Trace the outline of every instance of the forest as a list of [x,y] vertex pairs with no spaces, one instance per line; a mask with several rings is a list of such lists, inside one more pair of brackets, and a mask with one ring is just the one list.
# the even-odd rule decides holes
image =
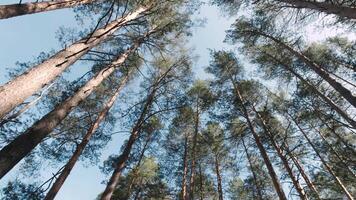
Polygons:
[[[3,0],[0,6],[0,200],[9,200],[192,200],[353,200],[356,196],[356,0],[91,0]],[[31,41],[36,34],[42,39],[33,46],[22,44],[23,39]],[[70,19],[73,23],[57,27],[56,20]],[[22,32],[21,20],[29,26],[32,33]],[[195,37],[199,29],[208,37]],[[12,61],[10,66],[4,61],[7,56]],[[45,46],[49,51],[36,51]],[[28,59],[22,52],[35,57]],[[218,32],[223,34],[223,39],[219,39]],[[204,27],[215,20],[212,26]],[[218,45],[210,45],[217,40]]]

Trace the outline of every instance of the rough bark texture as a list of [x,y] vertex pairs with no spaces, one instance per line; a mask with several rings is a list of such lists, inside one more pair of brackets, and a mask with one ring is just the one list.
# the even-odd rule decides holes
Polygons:
[[49,11],[66,8],[70,8],[78,5],[91,3],[95,0],[58,0],[54,1],[49,1],[30,3],[19,4],[3,5],[0,6],[0,19],[5,19],[18,16],[43,12]]
[[11,81],[0,87],[0,119],[1,119],[14,108],[25,101],[29,97],[51,82],[72,64],[92,48],[102,42],[118,29],[129,22],[137,18],[141,13],[145,12],[148,8],[140,8],[135,11],[122,18],[121,18],[110,23],[106,26],[95,31],[89,39],[85,38],[62,50],[42,63],[32,68],[25,73],[17,77]]
[[138,43],[117,58],[111,65],[106,67],[101,70],[90,80],[73,95],[60,104],[53,110],[39,120],[33,125],[27,131],[16,138],[10,143],[3,148],[0,152],[0,176],[1,178],[9,171],[23,158],[31,152],[44,138],[50,134],[53,130],[70,112],[74,108],[81,102],[89,96],[100,83],[115,71],[117,67],[125,61],[129,54],[135,50],[138,46]]
[[218,194],[219,200],[223,200],[223,195],[222,184],[222,180],[220,171],[220,167],[219,160],[217,155],[215,155],[215,172],[217,177],[218,189]]
[[104,120],[111,107],[112,107],[116,100],[122,89],[126,84],[129,78],[129,75],[126,75],[121,82],[120,85],[113,95],[106,104],[101,111],[95,121],[91,126],[84,137],[83,138],[81,142],[76,148],[73,154],[67,163],[59,176],[51,187],[49,191],[46,195],[45,200],[50,200],[54,199],[56,195],[64,183],[66,179],[69,175],[74,166],[78,160],[80,156],[89,142],[92,136],[99,127],[100,123]]
[[296,120],[290,115],[291,118],[294,122],[299,130],[303,135],[316,154],[319,158],[323,164],[324,166],[340,187],[342,189],[346,196],[349,200],[353,200],[354,199],[351,194],[347,189],[340,179],[335,173],[332,169],[326,162],[314,145],[305,132],[300,126]]
[[263,128],[270,140],[277,153],[283,164],[283,165],[292,181],[293,184],[299,195],[300,199],[305,200],[309,199],[308,198],[303,188],[300,184],[298,180],[294,174],[292,169],[289,164],[288,159],[283,155],[283,151],[282,150],[275,140],[272,133],[271,132],[263,118],[257,111],[253,105],[252,108],[261,122]]
[[341,84],[331,77],[328,72],[323,69],[323,67],[314,62],[306,56],[299,52],[295,50],[290,46],[282,41],[272,36],[267,34],[260,31],[248,31],[262,36],[270,39],[279,45],[287,50],[298,58],[306,64],[312,70],[317,74],[324,80],[330,84],[334,89],[352,105],[356,108],[356,98],[351,92],[351,91],[346,88]]
[[329,98],[320,92],[315,86],[311,84],[299,74],[296,72],[289,66],[280,61],[273,56],[268,53],[264,53],[267,55],[295,76],[302,82],[306,85],[307,85],[310,90],[312,91],[322,99],[334,110],[343,118],[353,127],[356,128],[356,122],[344,111],[335,103]]
[[327,14],[334,14],[341,17],[346,18],[352,19],[356,19],[356,8],[343,6],[338,5],[325,2],[319,2],[312,0],[313,1],[299,0],[277,0],[291,5],[296,8],[304,8],[308,9],[315,10],[326,13]]

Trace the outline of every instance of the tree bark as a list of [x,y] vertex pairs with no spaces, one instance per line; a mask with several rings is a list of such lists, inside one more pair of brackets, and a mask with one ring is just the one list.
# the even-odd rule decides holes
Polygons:
[[329,166],[320,154],[305,132],[300,126],[296,120],[288,113],[287,113],[295,124],[299,130],[303,135],[316,154],[319,158],[324,166],[334,179],[339,186],[343,191],[347,197],[348,199],[352,200],[354,199],[351,194],[344,185],[340,179],[335,173],[332,169],[331,166]]
[[249,154],[243,138],[242,137],[242,142],[244,149],[247,158],[250,166],[254,181],[256,186],[257,194],[259,200],[263,200],[263,197],[261,191],[260,186],[258,182],[257,176],[254,170],[253,164],[252,163],[251,158]]
[[142,7],[130,13],[124,17],[110,23],[106,26],[100,29],[98,29],[88,36],[88,38],[84,38],[57,53],[53,56],[42,63],[33,67],[26,72],[0,87],[0,119],[1,119],[14,108],[25,101],[29,97],[42,88],[54,80],[72,64],[91,49],[108,38],[112,34],[122,26],[135,19],[149,9]]
[[303,8],[308,9],[315,10],[326,13],[327,14],[334,14],[340,17],[351,19],[356,19],[356,8],[352,7],[348,7],[340,5],[333,4],[325,2],[312,1],[300,0],[278,0],[278,1],[289,4],[296,8]]
[[270,39],[279,45],[287,50],[302,61],[324,80],[330,84],[334,89],[352,105],[356,108],[356,98],[351,92],[351,91],[346,88],[341,84],[331,77],[330,76],[323,68],[323,67],[314,62],[306,56],[299,52],[295,50],[290,46],[282,41],[272,36],[257,30],[254,30],[250,31],[246,31],[252,33],[257,34]]
[[73,96],[68,98],[54,109],[39,120],[33,125],[27,131],[16,138],[2,149],[0,152],[0,179],[9,171],[23,158],[31,152],[44,138],[50,134],[53,130],[70,112],[74,108],[81,102],[87,98],[94,90],[97,86],[117,69],[118,65],[122,64],[131,53],[137,49],[140,44],[138,42],[129,49],[126,52],[119,56],[117,58],[112,64],[106,67],[101,70],[90,80],[76,92]]
[[284,67],[284,68],[295,76],[302,82],[306,85],[318,96],[322,99],[334,110],[343,118],[353,127],[356,128],[356,122],[344,111],[335,103],[329,98],[320,92],[315,86],[311,84],[299,74],[296,72],[289,66],[277,59],[272,55],[266,52],[262,52],[271,58],[276,62]]
[[260,120],[263,128],[265,132],[269,138],[278,155],[281,160],[283,164],[283,165],[292,181],[293,184],[299,195],[300,199],[305,200],[309,199],[308,198],[304,190],[300,184],[298,180],[294,174],[292,169],[289,164],[287,158],[283,155],[283,151],[282,150],[277,143],[274,138],[272,133],[271,133],[269,128],[268,128],[266,123],[261,115],[257,112],[256,108],[252,105],[252,108],[255,113]]
[[189,184],[190,188],[189,198],[190,200],[194,200],[195,179],[196,157],[196,152],[197,136],[198,136],[200,116],[199,111],[199,100],[197,96],[196,109],[195,129],[193,139],[192,155],[191,168],[190,185]]
[[183,172],[182,185],[182,189],[181,193],[182,197],[183,200],[188,200],[187,189],[187,183],[188,167],[188,162],[187,158],[188,150],[188,138],[186,135],[184,145],[183,166]]
[[255,140],[257,146],[264,161],[267,168],[275,189],[278,195],[280,200],[287,200],[286,196],[283,190],[278,177],[277,176],[267,153],[261,142],[259,137],[255,131],[255,130],[249,117],[248,111],[247,110],[244,104],[245,102],[239,90],[233,80],[232,81],[232,85],[233,83],[236,92],[241,102],[241,107],[243,112],[249,128]]
[[79,5],[92,3],[95,0],[58,0],[54,1],[49,1],[30,3],[18,4],[4,5],[0,5],[0,19],[5,19],[18,16],[43,12],[49,11],[66,8],[70,8]]
[[73,154],[59,176],[51,187],[49,191],[46,195],[45,200],[50,200],[54,199],[56,195],[64,183],[66,179],[75,165],[86,146],[95,132],[99,127],[100,123],[104,120],[107,114],[115,102],[122,89],[126,84],[129,78],[129,74],[123,78],[123,79],[113,95],[110,99],[104,106],[102,110],[97,117],[95,121],[91,126],[84,137],[83,137],[82,141],[76,148]]
[[223,200],[223,195],[222,184],[222,180],[220,172],[220,166],[219,162],[218,157],[219,156],[215,155],[215,171],[217,178],[218,190],[218,194],[219,200]]
[[297,157],[290,151],[289,147],[285,142],[285,146],[287,150],[287,154],[289,155],[293,162],[297,167],[303,178],[308,186],[315,194],[318,200],[322,200],[321,199],[320,195],[312,181],[310,180],[303,167],[300,163]]
[[203,175],[201,167],[201,163],[199,163],[199,169],[200,183],[200,200],[204,200],[204,195],[203,188],[204,190],[203,185]]

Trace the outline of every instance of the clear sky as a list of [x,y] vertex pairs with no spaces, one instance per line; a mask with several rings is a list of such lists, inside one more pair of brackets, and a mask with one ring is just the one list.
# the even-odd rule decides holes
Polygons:
[[[13,18],[5,20],[0,20],[0,85],[8,81],[7,72],[6,68],[15,68],[17,61],[23,62],[32,60],[39,55],[42,51],[46,52],[53,49],[60,50],[60,45],[55,36],[57,31],[60,26],[75,27],[76,24],[72,10],[67,9]],[[225,31],[233,21],[233,17],[229,20],[221,16],[217,8],[205,5],[201,8],[201,12],[197,16],[205,18],[207,22],[204,27],[194,29],[193,36],[190,40],[189,46],[195,48],[195,53],[200,56],[194,68],[194,70],[197,76],[201,78],[205,78],[203,67],[207,66],[210,60],[208,49],[226,49],[232,48],[222,43],[225,36]],[[80,164],[76,166],[60,191],[56,199],[61,200],[66,200],[93,199],[104,189],[104,185],[100,183],[107,178],[101,174],[98,168],[102,163],[98,163],[97,166],[84,167]],[[104,150],[102,160],[106,159],[109,154],[118,153],[121,143],[124,139],[123,135],[117,135]],[[337,33],[330,30],[315,33],[315,28],[310,28],[306,30],[310,40],[311,41],[319,40],[330,35],[336,35]],[[84,68],[77,68],[71,72],[79,76],[85,72]],[[12,172],[5,178],[8,180],[16,177],[18,172]],[[10,0],[2,0],[0,4],[16,3],[18,1]],[[46,171],[42,173],[47,175],[55,171]]]

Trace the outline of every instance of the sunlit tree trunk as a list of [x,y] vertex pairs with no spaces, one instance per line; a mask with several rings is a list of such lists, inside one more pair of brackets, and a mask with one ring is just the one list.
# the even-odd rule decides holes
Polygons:
[[352,126],[355,128],[356,128],[356,122],[343,110],[335,103],[329,98],[320,92],[315,86],[311,84],[299,74],[296,72],[289,66],[277,59],[272,55],[266,52],[264,52],[264,53],[287,70],[288,71],[298,78],[303,84],[307,85],[309,89],[322,99],[334,110],[343,118]]
[[100,84],[117,69],[118,66],[122,64],[131,53],[137,49],[140,44],[136,43],[124,53],[118,57],[112,64],[106,67],[101,70],[72,96],[68,98],[60,104],[53,110],[44,116],[29,128],[27,131],[16,138],[2,149],[1,148],[0,155],[0,177],[2,177],[9,171],[23,158],[27,155],[46,137],[50,134],[53,130],[71,111],[74,108],[81,102],[87,98],[94,90]]
[[190,185],[189,199],[192,200],[194,200],[195,179],[196,167],[196,150],[197,140],[199,128],[200,115],[199,110],[199,100],[197,96],[196,105],[196,110],[195,114],[196,114],[195,118],[194,132],[192,144],[191,168]]
[[244,138],[242,138],[242,142],[246,156],[248,160],[251,170],[255,184],[257,192],[257,196],[259,200],[263,200],[260,186],[258,182],[257,176],[254,170],[254,167],[252,163],[250,154],[249,154],[246,146],[244,140]]
[[245,106],[245,101],[240,92],[234,80],[232,78],[231,81],[233,85],[238,98],[241,102],[241,105],[242,111],[247,122],[247,124],[255,140],[257,146],[263,159],[273,183],[275,189],[278,195],[280,200],[287,200],[286,196],[283,190],[279,180],[267,153],[261,142],[259,137],[255,131],[255,130],[250,119],[248,112]]
[[324,166],[334,179],[343,191],[347,197],[348,199],[352,200],[354,199],[351,194],[347,189],[346,187],[332,169],[326,162],[314,145],[305,132],[300,126],[296,120],[289,114],[287,113],[293,121],[297,127],[298,129],[303,135],[318,157]]
[[304,190],[300,184],[298,180],[294,174],[292,169],[289,164],[287,159],[283,154],[282,150],[277,143],[274,138],[272,133],[271,133],[269,128],[268,128],[266,123],[261,115],[257,112],[256,108],[252,105],[252,109],[253,109],[257,116],[260,120],[263,128],[269,138],[279,157],[282,161],[283,165],[292,181],[292,182],[298,193],[300,198],[303,200],[307,200],[308,199]]
[[51,82],[59,76],[72,64],[91,49],[108,38],[112,34],[121,27],[138,17],[147,10],[147,8],[141,7],[133,12],[108,24],[107,26],[96,30],[86,38],[84,38],[64,49],[42,63],[33,67],[26,72],[0,87],[0,120],[9,112],[17,106],[25,101],[26,99]]
[[327,1],[322,2],[318,1],[310,0],[276,0],[282,2],[289,4],[293,7],[298,8],[303,8],[308,9],[315,10],[326,13],[327,14],[334,14],[341,17],[346,18],[352,19],[356,19],[356,8],[354,7],[348,7],[340,5],[337,5],[337,3],[330,3]]
[[95,132],[99,127],[100,123],[104,120],[111,107],[112,107],[116,100],[122,89],[126,84],[129,78],[129,75],[126,75],[121,82],[118,88],[110,99],[105,105],[102,110],[98,115],[95,121],[91,126],[84,137],[83,138],[81,142],[76,148],[73,154],[63,169],[61,173],[54,183],[51,187],[49,191],[46,195],[45,200],[50,200],[54,199],[56,195],[64,183],[66,179],[69,175],[74,166],[78,160],[80,156],[89,142],[91,138]]
[[217,179],[218,190],[218,194],[219,200],[223,200],[223,195],[222,184],[222,180],[220,171],[220,167],[219,160],[217,155],[215,155],[215,171]]
[[184,147],[183,164],[183,172],[182,185],[182,189],[181,193],[182,197],[183,200],[188,200],[187,189],[187,184],[188,166],[188,161],[187,157],[188,151],[188,138],[189,137],[185,136]]
[[257,34],[270,39],[276,43],[280,46],[287,50],[302,61],[312,70],[317,74],[324,80],[330,84],[334,89],[352,105],[356,108],[356,97],[352,95],[351,91],[346,88],[341,84],[331,77],[328,72],[324,70],[322,66],[320,66],[316,63],[303,54],[295,50],[290,46],[282,41],[272,36],[262,32],[260,31],[255,30],[251,31],[246,31],[252,33]]
[[301,174],[303,178],[308,186],[314,193],[315,194],[317,199],[320,200],[322,200],[321,199],[320,195],[315,186],[306,173],[303,167],[300,163],[298,159],[290,150],[287,144],[285,142],[284,146],[285,144],[287,151],[287,153],[291,159],[292,159],[294,164],[297,166],[298,170]]
[[79,5],[83,4],[87,4],[92,2],[95,0],[56,0],[54,1],[35,2],[33,3],[16,4],[6,5],[0,5],[0,19],[4,19],[19,16],[49,11],[66,8],[70,8]]

